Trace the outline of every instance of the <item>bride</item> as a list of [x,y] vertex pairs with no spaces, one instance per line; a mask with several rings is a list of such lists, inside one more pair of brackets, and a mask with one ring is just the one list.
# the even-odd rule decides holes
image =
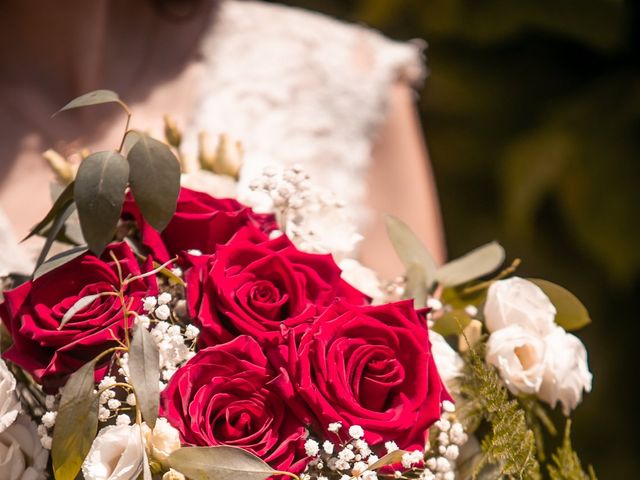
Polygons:
[[243,185],[265,165],[302,163],[315,181],[343,198],[366,236],[359,253],[363,263],[387,277],[400,273],[386,236],[383,215],[389,213],[400,217],[418,233],[439,261],[445,256],[436,194],[414,105],[414,87],[422,80],[423,70],[420,45],[390,41],[372,29],[340,22],[316,13],[263,2],[232,0],[67,0],[45,5],[38,0],[1,0],[0,15],[0,272],[28,272],[32,262],[27,248],[16,243],[49,208],[52,174],[40,154],[51,147],[69,156],[86,147],[92,150],[113,148],[122,133],[124,119],[118,110],[109,105],[67,112],[52,120],[50,114],[79,94],[102,88],[114,90],[131,106],[134,113],[132,126],[160,135],[163,114],[170,113],[185,131],[185,151],[195,151],[197,132],[225,133],[242,141],[246,154],[240,180]]

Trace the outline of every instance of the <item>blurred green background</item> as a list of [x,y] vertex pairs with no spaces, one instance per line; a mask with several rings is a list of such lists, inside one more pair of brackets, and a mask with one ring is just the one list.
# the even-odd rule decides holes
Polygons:
[[510,254],[524,259],[520,275],[544,277],[568,288],[581,298],[591,312],[594,323],[578,334],[586,343],[594,376],[594,391],[576,411],[574,426],[575,443],[585,462],[593,464],[601,479],[635,479],[640,471],[640,454],[637,389],[640,289],[640,2],[608,0],[301,0],[282,2],[317,10],[349,21],[364,22],[397,39],[423,38],[428,41],[427,61],[430,73],[419,103],[441,198],[450,256],[455,257],[489,240],[498,239]]

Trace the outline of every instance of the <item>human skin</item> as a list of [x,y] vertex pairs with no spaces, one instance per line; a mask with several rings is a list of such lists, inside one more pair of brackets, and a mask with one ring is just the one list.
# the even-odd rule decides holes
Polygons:
[[[193,93],[201,78],[202,66],[196,54],[198,42],[215,17],[214,2],[204,2],[199,13],[177,23],[159,16],[148,0],[64,0],[55,4],[55,8],[38,0],[3,0],[0,4],[0,207],[5,212],[19,237],[23,237],[47,210],[51,202],[49,186],[53,176],[40,153],[52,147],[66,155],[77,153],[82,147],[91,150],[105,149],[118,144],[124,127],[124,116],[114,105],[108,105],[68,112],[51,121],[50,115],[70,99],[92,90],[106,87],[116,91],[129,103],[135,113],[132,126],[161,133],[163,115],[170,112],[179,125],[187,119],[194,105]],[[388,279],[403,272],[393,252],[384,228],[384,214],[396,214],[413,228],[439,262],[444,259],[444,245],[436,192],[410,86],[400,78],[390,89],[387,116],[375,141],[369,179],[369,205],[375,213],[370,229],[366,232],[361,251],[361,261]],[[354,52],[354,61],[358,61],[358,52]]]

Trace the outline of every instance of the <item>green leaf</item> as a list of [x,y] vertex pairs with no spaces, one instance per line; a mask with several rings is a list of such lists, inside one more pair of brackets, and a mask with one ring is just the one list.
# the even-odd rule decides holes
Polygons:
[[79,246],[53,256],[37,268],[33,275],[34,280],[51,271],[82,255],[88,251],[87,246]]
[[129,180],[132,193],[139,208],[144,217],[154,229],[161,231],[166,227],[175,212],[180,186],[180,165],[177,159],[168,146],[146,135],[140,135],[139,139],[131,149],[127,156],[130,166],[130,175]]
[[63,389],[53,434],[52,451],[53,470],[56,480],[74,480],[76,477],[97,433],[98,421],[98,396],[94,392],[94,376],[95,362],[91,361],[72,374]]
[[386,454],[378,460],[369,466],[368,466],[367,470],[374,471],[381,468],[385,466],[396,464],[401,462],[403,455],[408,452],[402,450],[396,450]]
[[528,279],[543,290],[557,310],[555,320],[558,325],[569,331],[581,329],[591,323],[591,319],[587,310],[577,297],[563,287],[548,281],[540,279]]
[[53,117],[57,116],[61,112],[77,108],[107,103],[117,103],[124,106],[117,93],[109,90],[96,90],[80,96],[74,99],[67,104],[51,116]]
[[83,309],[87,307],[97,299],[103,296],[109,295],[113,295],[114,292],[102,292],[97,294],[87,295],[82,297],[75,302],[65,313],[57,329],[61,330],[67,322],[71,320],[75,315]]
[[424,272],[425,283],[426,289],[430,288],[435,278],[435,274],[437,269],[435,261],[424,245],[405,223],[393,216],[386,216],[386,228],[391,242],[398,256],[406,268],[409,270],[418,266],[422,268]]
[[461,286],[456,287],[447,287],[442,290],[442,301],[445,305],[449,305],[455,309],[464,309],[467,305],[472,305],[478,308],[485,302],[488,289],[489,287],[471,291],[471,293],[465,293],[465,288]]
[[57,198],[49,211],[43,219],[31,229],[29,233],[22,241],[25,241],[34,235],[38,234],[42,231],[62,212],[73,202],[74,182],[70,182]]
[[123,152],[129,152],[133,147],[141,138],[141,133],[134,130],[128,130],[125,134],[123,145]]
[[160,379],[159,360],[159,351],[157,346],[147,329],[138,323],[134,328],[134,330],[129,351],[129,361],[130,379],[135,391],[136,398],[144,420],[150,428],[154,428],[156,423],[159,407],[159,383]]
[[453,261],[446,264],[438,269],[435,275],[436,282],[446,286],[456,286],[471,281],[488,274],[494,271],[503,264],[505,257],[505,252],[503,247],[496,242],[492,242],[473,250],[467,254]]
[[48,231],[46,240],[35,264],[35,268],[34,272],[43,264],[46,259],[47,255],[58,235],[62,230],[67,220],[75,210],[75,204],[71,203],[62,211],[56,217],[52,226]]
[[407,279],[404,294],[404,298],[413,298],[415,307],[418,308],[423,308],[426,304],[428,294],[424,269],[418,265],[412,265],[407,271],[406,275]]
[[433,330],[444,336],[451,335],[457,335],[461,334],[464,328],[471,322],[472,318],[462,309],[458,309],[446,312],[434,320]]
[[112,240],[121,212],[125,196],[125,190],[129,174],[129,166],[125,158],[115,151],[107,151],[91,154],[81,163],[76,177],[74,193],[79,215],[82,232],[90,250],[97,255],[101,254],[107,244]]
[[170,466],[190,478],[196,480],[239,480],[262,480],[279,473],[259,458],[249,452],[235,447],[222,446],[214,447],[183,447],[173,452],[169,457],[168,461]]

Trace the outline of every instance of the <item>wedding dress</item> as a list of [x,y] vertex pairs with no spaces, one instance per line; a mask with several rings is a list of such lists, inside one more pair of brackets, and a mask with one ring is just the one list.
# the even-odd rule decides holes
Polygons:
[[[223,133],[242,142],[245,154],[240,183],[240,192],[267,165],[284,166],[301,163],[314,182],[341,196],[355,221],[362,224],[365,220],[364,198],[366,191],[366,174],[376,133],[384,117],[390,84],[399,77],[416,85],[424,76],[422,53],[423,44],[419,41],[407,43],[395,42],[366,27],[344,23],[326,16],[296,8],[251,1],[222,1],[216,21],[202,41],[201,54],[204,70],[196,107],[185,130],[184,151],[195,154],[198,132],[206,131],[214,138]],[[0,208],[0,276],[9,272],[30,273],[34,253],[19,245],[8,221]]]

